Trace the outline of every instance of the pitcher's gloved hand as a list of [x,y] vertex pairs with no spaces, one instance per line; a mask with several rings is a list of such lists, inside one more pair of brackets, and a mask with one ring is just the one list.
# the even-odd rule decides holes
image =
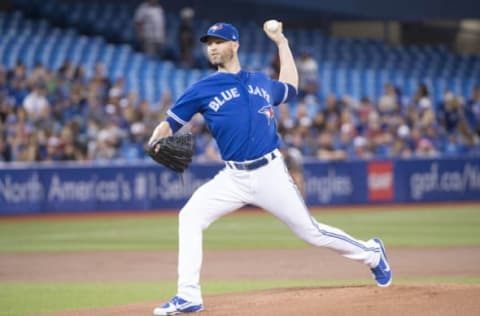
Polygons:
[[156,162],[175,172],[180,173],[184,172],[192,161],[192,159],[194,152],[194,136],[190,133],[187,134],[168,136],[149,143],[146,147],[147,154]]

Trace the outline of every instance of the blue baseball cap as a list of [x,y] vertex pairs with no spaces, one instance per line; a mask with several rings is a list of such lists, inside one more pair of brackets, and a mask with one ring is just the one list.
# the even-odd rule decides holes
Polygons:
[[201,37],[200,40],[201,42],[205,43],[209,37],[213,37],[222,39],[228,41],[239,41],[239,34],[237,29],[232,25],[227,23],[219,22],[220,23],[216,23],[209,28],[206,34]]

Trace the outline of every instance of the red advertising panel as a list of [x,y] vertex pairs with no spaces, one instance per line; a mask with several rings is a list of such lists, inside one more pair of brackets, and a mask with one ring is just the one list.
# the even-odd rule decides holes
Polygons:
[[369,201],[389,201],[393,200],[394,185],[393,178],[393,166],[392,162],[370,162],[368,165],[368,185]]

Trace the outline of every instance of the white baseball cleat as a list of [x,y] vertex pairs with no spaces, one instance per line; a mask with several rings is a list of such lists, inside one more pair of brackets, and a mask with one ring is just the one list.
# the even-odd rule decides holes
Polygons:
[[153,314],[157,316],[173,315],[185,313],[192,313],[199,312],[203,310],[203,304],[200,304],[187,301],[179,296],[174,296],[170,301],[159,307],[157,307],[153,310]]

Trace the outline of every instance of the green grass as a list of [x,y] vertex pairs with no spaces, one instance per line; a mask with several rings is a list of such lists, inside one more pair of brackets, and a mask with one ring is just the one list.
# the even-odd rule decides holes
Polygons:
[[[118,217],[106,218],[58,219],[51,221],[0,221],[0,252],[65,251],[101,250],[174,250],[177,246],[177,216],[135,217]],[[367,239],[373,236],[381,236],[390,247],[395,246],[421,247],[426,246],[480,246],[480,209],[476,206],[460,206],[453,209],[429,209],[423,208],[416,210],[378,210],[367,212],[362,210],[349,212],[327,211],[319,211],[312,213],[320,222],[337,227],[360,239]],[[295,248],[308,246],[289,231],[284,224],[268,213],[242,213],[224,217],[212,225],[205,233],[205,249]]]
[[[113,216],[108,218],[85,218],[45,220],[0,220],[0,252],[79,251],[151,250],[175,250],[177,246],[177,216],[127,217]],[[361,240],[380,235],[389,246],[419,247],[430,246],[442,247],[455,246],[480,246],[480,208],[476,206],[460,206],[455,208],[417,209],[378,209],[368,212],[361,209],[348,212],[334,211],[319,211],[312,213],[320,222],[340,228]],[[157,300],[159,304],[175,292],[175,282],[46,283],[8,282],[0,284],[0,315],[14,316],[124,304]],[[211,226],[205,234],[205,249],[254,249],[307,247],[276,218],[266,213],[241,213],[222,218]],[[210,294],[285,287],[326,286],[371,284],[371,280],[223,280],[203,283],[204,294]],[[395,279],[395,284],[428,283],[480,283],[480,278],[420,278],[414,279]]]
[[151,283],[131,283],[124,282],[120,283],[10,283],[2,284],[0,288],[0,315],[24,315],[36,313],[37,314],[57,311],[74,310],[82,308],[89,308],[118,305],[151,300],[161,297],[166,297],[169,290],[168,296],[175,292],[175,286],[173,282],[157,284]]
[[[118,283],[5,283],[0,286],[0,315],[19,316],[51,312],[111,306],[142,302],[149,302],[156,301],[161,303],[175,292],[175,282],[120,282]],[[340,280],[244,280],[240,281],[236,280],[208,282],[203,282],[203,291],[205,295],[212,294],[258,290],[274,288],[355,285],[371,285],[371,280]],[[422,279],[396,279],[394,284],[429,283],[469,283],[480,284],[480,278],[430,278]]]

